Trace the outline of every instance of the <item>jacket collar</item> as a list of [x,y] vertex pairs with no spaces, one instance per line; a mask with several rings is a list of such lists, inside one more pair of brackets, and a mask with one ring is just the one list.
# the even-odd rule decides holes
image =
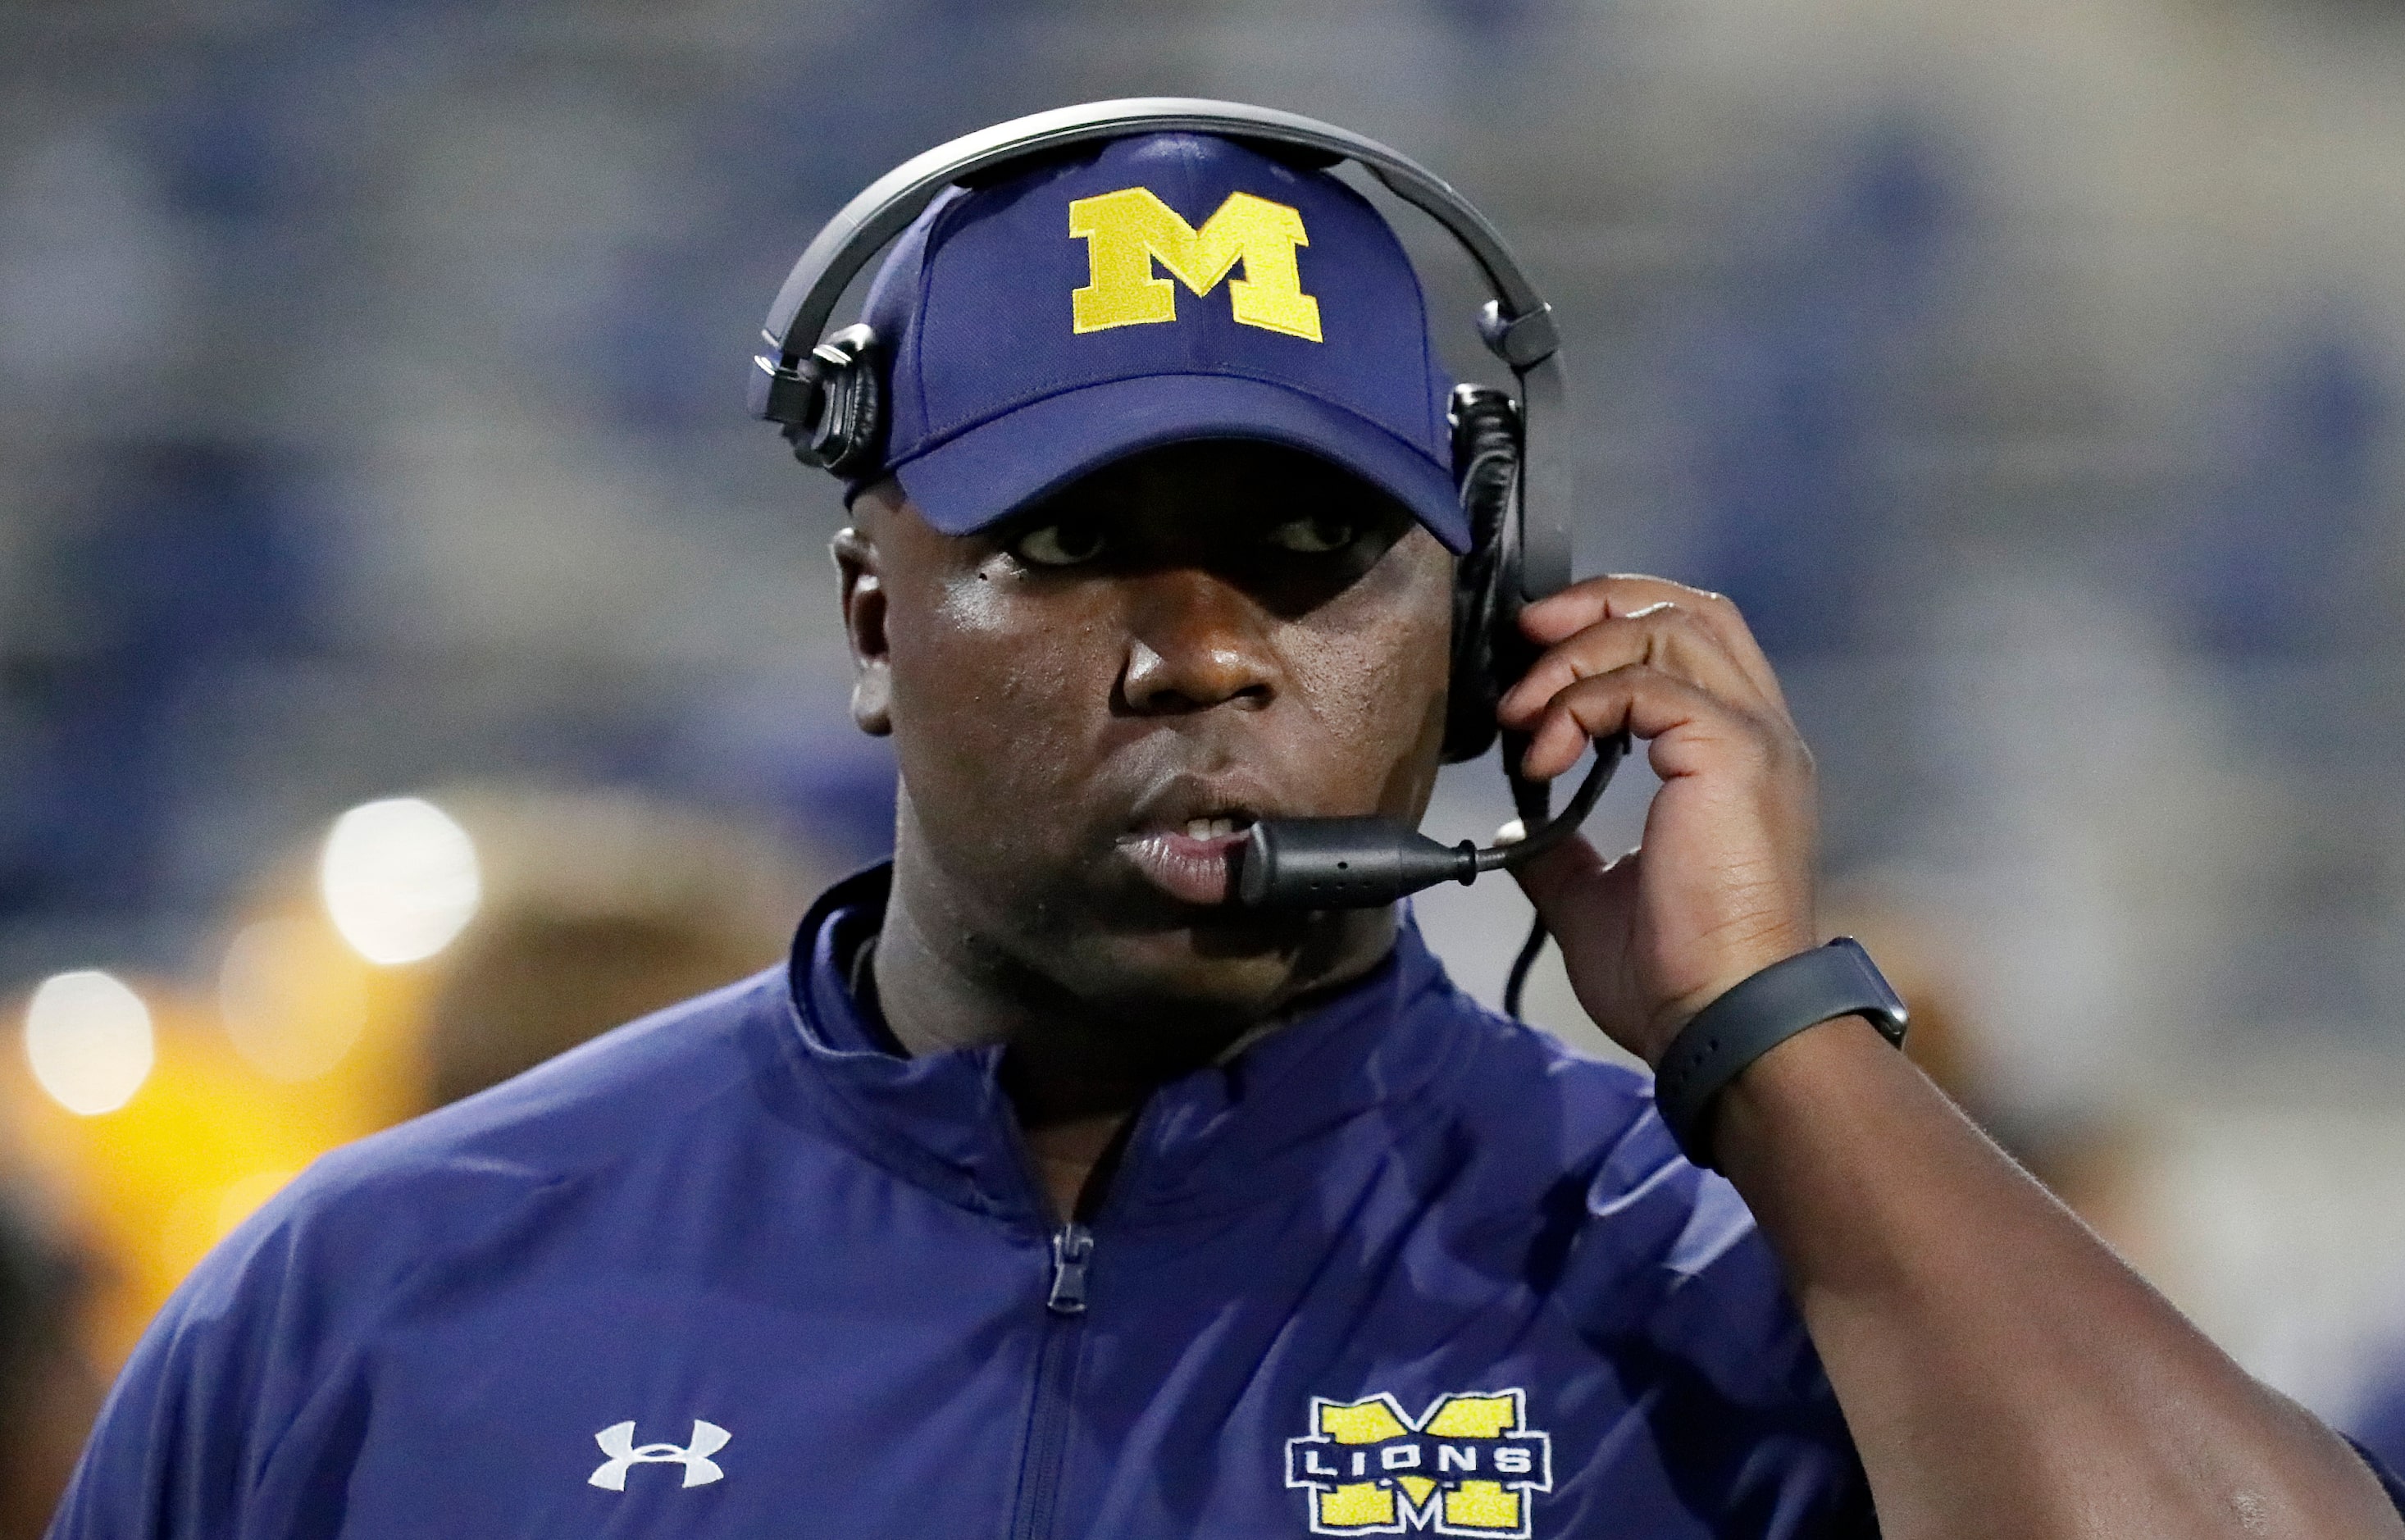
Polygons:
[[[1257,1040],[1227,1063],[1197,1071],[1157,1089],[1138,1120],[1100,1219],[1115,1226],[1163,1222],[1238,1207],[1264,1195],[1264,1183],[1245,1178],[1262,1165],[1304,1155],[1354,1119],[1376,1109],[1400,1110],[1466,1052],[1469,1034],[1446,1028],[1478,1008],[1456,991],[1407,916],[1392,953],[1358,982]],[[880,924],[891,883],[891,865],[880,865],[838,883],[818,899],[801,925],[788,967],[789,1053],[809,1094],[837,1133],[879,1165],[964,1207],[1043,1227],[1048,1222],[1008,1099],[998,1085],[999,1046],[904,1057],[885,1048],[886,1034],[861,1015],[843,968],[862,936]]]

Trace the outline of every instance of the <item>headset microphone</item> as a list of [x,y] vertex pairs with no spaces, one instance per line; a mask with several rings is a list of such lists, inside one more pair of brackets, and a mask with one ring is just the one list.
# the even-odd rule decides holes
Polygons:
[[[1372,817],[1263,820],[1254,825],[1239,853],[1233,893],[1247,907],[1279,909],[1379,907],[1449,880],[1468,885],[1482,872],[1520,866],[1561,843],[1592,811],[1630,746],[1624,732],[1596,743],[1594,763],[1562,814],[1548,819],[1549,786],[1520,776],[1517,768],[1528,745],[1526,734],[1506,733],[1502,752],[1523,837],[1484,849],[1468,841],[1449,847],[1396,820]],[[1507,395],[1480,386],[1457,387],[1451,404],[1458,494],[1473,537],[1456,584],[1455,648],[1443,757],[1456,762],[1482,755],[1496,738],[1495,711],[1504,690],[1536,662],[1537,651],[1517,629],[1518,613],[1541,592],[1528,588],[1519,480],[1526,451],[1520,411]],[[1540,921],[1522,949],[1506,993],[1507,1008],[1516,1016],[1521,988],[1544,938]]]
[[[1238,853],[1232,895],[1248,908],[1301,910],[1383,906],[1448,880],[1470,885],[1481,872],[1517,868],[1563,842],[1589,815],[1631,745],[1625,731],[1599,740],[1588,772],[1561,815],[1548,818],[1549,784],[1522,777],[1517,769],[1529,744],[1526,734],[1503,733],[1502,756],[1522,838],[1482,849],[1468,840],[1449,847],[1396,820],[1373,817],[1263,820],[1253,825]],[[1566,551],[1559,581],[1547,587],[1526,570],[1526,505],[1519,482],[1526,450],[1520,408],[1501,391],[1466,385],[1456,389],[1452,407],[1458,494],[1474,539],[1456,576],[1454,660],[1443,755],[1450,762],[1477,757],[1497,737],[1495,713],[1502,692],[1535,663],[1538,654],[1516,625],[1525,604],[1568,581]],[[1503,1004],[1516,1017],[1527,979],[1547,935],[1538,916],[1509,970]]]
[[1316,909],[1380,906],[1449,880],[1469,884],[1482,872],[1516,867],[1547,852],[1566,840],[1592,811],[1627,749],[1626,735],[1614,735],[1596,744],[1596,760],[1564,812],[1516,841],[1482,848],[1468,840],[1448,847],[1395,820],[1374,817],[1283,819],[1256,822],[1241,853],[1235,891],[1247,907]]

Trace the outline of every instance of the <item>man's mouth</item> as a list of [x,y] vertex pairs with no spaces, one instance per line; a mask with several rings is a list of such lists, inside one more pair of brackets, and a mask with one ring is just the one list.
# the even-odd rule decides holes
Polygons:
[[1170,827],[1143,830],[1122,837],[1118,846],[1146,879],[1175,899],[1194,905],[1217,905],[1225,902],[1231,890],[1237,850],[1244,844],[1254,816],[1239,809],[1189,817]]

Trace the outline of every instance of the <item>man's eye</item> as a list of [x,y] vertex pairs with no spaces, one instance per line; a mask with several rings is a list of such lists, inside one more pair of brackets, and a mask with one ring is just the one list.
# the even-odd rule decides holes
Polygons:
[[1270,543],[1285,550],[1299,554],[1324,554],[1339,550],[1350,544],[1355,537],[1355,529],[1348,520],[1326,516],[1313,516],[1286,521],[1272,528],[1266,536]]
[[1013,553],[1033,565],[1047,567],[1065,567],[1086,563],[1101,554],[1105,543],[1100,526],[1083,521],[1065,521],[1035,527],[1026,531],[1013,544]]

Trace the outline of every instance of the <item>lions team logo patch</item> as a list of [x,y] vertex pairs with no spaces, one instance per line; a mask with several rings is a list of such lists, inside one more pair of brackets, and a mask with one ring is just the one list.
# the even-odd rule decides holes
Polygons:
[[1442,1535],[1528,1537],[1532,1498],[1552,1489],[1550,1435],[1527,1425],[1524,1392],[1512,1389],[1442,1395],[1413,1419],[1389,1393],[1347,1403],[1314,1397],[1309,1434],[1287,1441],[1285,1485],[1307,1492],[1310,1533],[1325,1535],[1361,1535],[1431,1531]]

